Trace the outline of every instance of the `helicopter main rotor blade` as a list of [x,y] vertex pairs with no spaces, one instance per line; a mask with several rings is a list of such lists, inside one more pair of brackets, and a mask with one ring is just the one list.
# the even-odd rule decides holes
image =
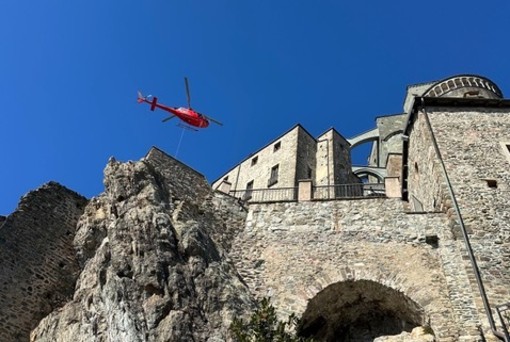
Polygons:
[[188,108],[191,108],[190,102],[191,102],[190,98],[190,94],[188,81],[187,77],[183,78],[185,79],[185,83],[187,98],[188,104]]
[[166,122],[174,118],[175,116],[176,115],[172,115],[162,120],[162,122]]
[[222,126],[224,125],[220,122],[210,117],[203,114],[202,114],[206,119],[217,124],[221,126]]

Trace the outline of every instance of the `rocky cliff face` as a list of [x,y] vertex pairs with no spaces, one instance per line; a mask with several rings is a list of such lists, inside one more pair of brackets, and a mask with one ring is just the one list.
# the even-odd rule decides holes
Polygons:
[[233,206],[222,206],[223,200],[213,196],[204,178],[157,149],[152,149],[143,161],[122,163],[110,159],[105,171],[105,193],[90,201],[79,221],[74,241],[78,260],[81,270],[72,300],[43,319],[31,335],[31,341],[217,341],[228,340],[228,327],[233,317],[244,314],[253,308],[253,299],[228,257],[231,238],[244,223],[243,211],[227,212]]

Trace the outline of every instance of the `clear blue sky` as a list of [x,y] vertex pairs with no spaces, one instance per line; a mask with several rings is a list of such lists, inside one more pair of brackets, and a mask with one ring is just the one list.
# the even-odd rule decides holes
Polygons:
[[185,131],[177,157],[213,180],[248,155],[299,122],[315,136],[333,126],[347,138],[374,127],[376,116],[400,113],[406,85],[435,80],[462,73],[480,74],[494,80],[506,95],[510,92],[509,61],[510,5],[509,1],[412,1],[268,0],[246,1],[235,0],[145,1],[47,0],[43,1],[3,0],[0,15],[0,102],[3,106],[0,117],[0,214],[6,215],[13,211],[22,195],[50,180],[56,181],[90,198],[103,191],[102,172],[109,157],[114,156],[119,160],[139,160],[154,144],[172,155],[176,153],[181,131],[174,120],[162,125],[163,112],[150,112],[147,106],[136,104],[136,90],[157,95],[162,103],[178,106],[186,104],[183,76],[190,79],[193,107],[223,122],[223,127],[213,126],[199,132]]

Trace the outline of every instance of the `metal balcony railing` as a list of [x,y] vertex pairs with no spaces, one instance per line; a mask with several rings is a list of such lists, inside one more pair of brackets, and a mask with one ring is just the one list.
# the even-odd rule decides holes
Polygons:
[[354,198],[377,197],[385,197],[385,190],[384,183],[357,183],[353,184],[339,184],[328,186],[329,185],[319,186],[314,186],[312,196],[313,199],[345,199]]
[[232,191],[231,190],[229,194],[235,197],[239,198],[244,201],[255,202],[280,202],[297,201],[297,187],[287,187],[285,188],[279,188],[257,189],[248,189],[242,190]]
[[[312,191],[312,200],[331,200],[344,199],[361,198],[386,197],[384,183],[357,183],[355,184],[340,184],[329,186],[313,186]],[[246,202],[286,202],[297,201],[298,195],[298,187],[287,187],[285,188],[248,189],[230,191],[229,194]]]

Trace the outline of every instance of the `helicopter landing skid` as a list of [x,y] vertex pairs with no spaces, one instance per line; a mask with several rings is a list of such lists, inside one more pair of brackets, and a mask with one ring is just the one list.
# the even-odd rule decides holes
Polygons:
[[175,126],[192,131],[198,131],[198,129],[196,129],[188,125],[183,124],[179,123]]

